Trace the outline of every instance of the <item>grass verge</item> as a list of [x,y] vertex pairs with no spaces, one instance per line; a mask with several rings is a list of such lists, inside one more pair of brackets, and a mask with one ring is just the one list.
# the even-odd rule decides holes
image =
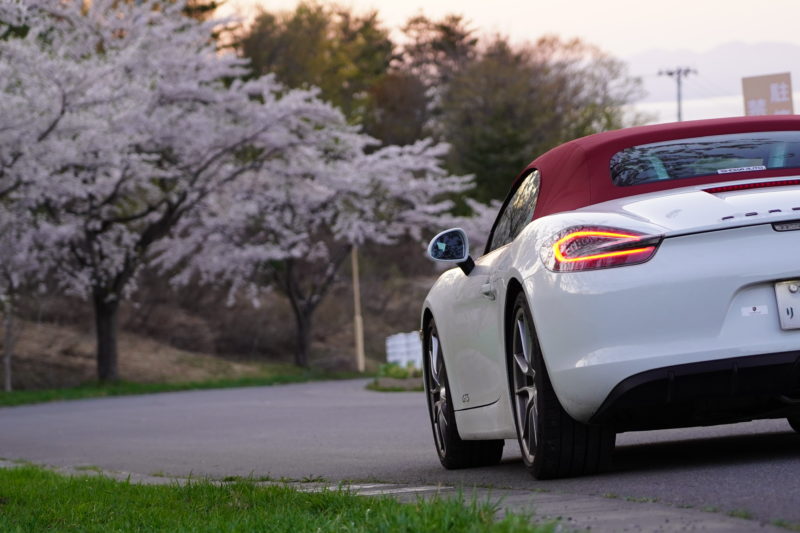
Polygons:
[[377,381],[372,381],[365,386],[365,389],[378,392],[424,392],[424,387],[391,387],[383,386],[376,382]]
[[356,378],[364,376],[356,373],[327,373],[319,371],[307,370],[281,365],[277,371],[266,371],[264,375],[193,382],[139,383],[123,381],[105,384],[92,383],[76,387],[39,390],[23,390],[8,392],[0,392],[0,407],[5,407],[64,400],[145,394],[164,392],[258,386],[305,382],[319,380]]
[[403,366],[395,362],[380,364],[375,380],[367,385],[366,389],[374,391],[385,392],[397,392],[420,391],[424,391],[423,380],[423,373],[421,369],[415,367],[413,363]]
[[495,520],[496,509],[490,505],[455,499],[421,500],[414,504],[402,504],[391,498],[360,497],[343,491],[303,493],[286,486],[259,486],[251,482],[239,482],[221,485],[205,481],[193,481],[185,485],[141,485],[111,480],[100,476],[67,477],[35,467],[0,469],[0,530],[11,533],[37,531],[123,532],[171,531],[214,532],[220,531],[243,532],[255,531],[288,532],[310,531],[321,532],[416,532],[422,531],[523,533],[553,531],[554,526],[532,526],[526,516],[508,515],[501,520]]

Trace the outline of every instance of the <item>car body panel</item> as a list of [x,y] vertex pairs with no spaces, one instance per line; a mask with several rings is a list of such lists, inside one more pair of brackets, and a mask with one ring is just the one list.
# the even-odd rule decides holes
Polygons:
[[[444,273],[432,289],[426,306],[431,309],[437,321],[437,327],[441,340],[445,361],[457,360],[462,371],[452,374],[448,373],[451,392],[450,396],[456,410],[487,405],[498,401],[505,390],[497,364],[502,362],[502,354],[496,349],[504,342],[498,327],[500,315],[496,308],[501,304],[497,299],[491,299],[482,293],[483,286],[491,283],[495,262],[503,252],[499,250],[476,260],[474,270],[467,276],[459,269],[453,269]],[[454,294],[455,299],[437,298],[436,294]],[[447,317],[458,317],[458,320],[447,320]],[[475,336],[476,330],[482,334]]]
[[[505,344],[503,309],[510,283],[521,281],[531,309],[536,330],[547,333],[539,335],[541,349],[556,393],[566,411],[577,420],[587,422],[616,384],[632,374],[674,364],[800,349],[800,330],[781,331],[773,283],[782,280],[800,278],[800,231],[778,232],[762,220],[751,225],[719,231],[677,235],[665,239],[652,261],[643,264],[588,272],[554,273],[535,260],[514,260],[515,256],[531,256],[523,251],[542,247],[552,221],[544,219],[529,225],[515,242],[491,254],[491,265],[502,255],[523,268],[494,271],[495,301],[465,304],[460,298],[448,309],[430,303],[465,290],[475,294],[491,275],[482,257],[475,262],[485,268],[472,280],[456,268],[443,276],[449,283],[435,286],[425,304],[432,310],[443,339],[459,338],[457,346],[443,345],[447,367],[460,369],[450,374],[456,411],[507,401],[507,372],[502,348]],[[574,222],[619,225],[620,213],[600,214],[587,211]],[[475,421],[475,434],[458,425],[464,439],[513,429],[513,425],[490,431]],[[488,427],[498,426],[494,413],[498,407],[485,411]],[[756,307],[758,312],[743,315],[743,310]],[[639,220],[639,229],[654,228]],[[463,309],[471,308],[475,314],[468,318]],[[470,394],[470,402],[460,401],[464,394]],[[469,420],[476,420],[480,413],[470,413]]]
[[456,422],[460,436],[464,439],[482,440],[501,439],[515,439],[515,428],[510,400],[507,395],[503,395],[497,402],[477,408],[463,409],[455,412]]
[[[616,213],[636,218],[662,228],[665,235],[674,235],[690,232],[708,231],[770,221],[795,219],[800,217],[800,189],[796,186],[783,186],[734,191],[713,194],[705,191],[708,185],[678,188],[664,192],[633,196],[609,201],[574,211],[571,215],[580,217],[581,212]],[[748,183],[771,183],[773,179],[748,180]],[[725,181],[713,185],[721,187],[738,183]],[[790,175],[788,179],[795,178],[800,180],[800,176]]]
[[539,340],[556,393],[568,413],[579,421],[587,421],[618,382],[631,375],[656,368],[692,362],[800,349],[800,330],[784,331],[780,329],[774,282],[800,277],[800,232],[775,232],[770,223],[712,233],[702,233],[665,239],[652,261],[624,268],[560,275],[542,269],[526,280],[526,284],[537,289],[531,304],[538,327],[548,331]]

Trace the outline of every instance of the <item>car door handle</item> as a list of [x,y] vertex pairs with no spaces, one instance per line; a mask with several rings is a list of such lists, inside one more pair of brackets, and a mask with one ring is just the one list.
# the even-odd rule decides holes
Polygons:
[[496,296],[495,290],[490,282],[481,285],[481,293],[490,300],[494,300]]

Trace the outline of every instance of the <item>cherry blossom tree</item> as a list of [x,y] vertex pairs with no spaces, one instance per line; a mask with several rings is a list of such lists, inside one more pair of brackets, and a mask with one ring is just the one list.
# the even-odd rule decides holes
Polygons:
[[[268,76],[249,82],[236,81],[247,71],[242,60],[218,52],[209,38],[214,22],[202,23],[182,16],[182,2],[95,0],[91,2],[28,0],[11,16],[0,10],[0,20],[17,15],[30,29],[24,37],[7,41],[0,50],[3,72],[18,72],[14,83],[5,83],[5,92],[13,94],[24,111],[13,116],[23,118],[30,109],[42,117],[37,127],[10,118],[4,134],[26,136],[3,156],[2,190],[18,195],[18,201],[35,212],[38,232],[55,268],[54,277],[66,291],[92,298],[97,336],[98,377],[102,380],[117,380],[117,315],[120,301],[135,289],[136,272],[150,259],[153,245],[169,235],[174,226],[208,197],[296,147],[312,145],[350,133],[340,114],[307,91],[287,91]],[[42,66],[25,58],[50,58]]]
[[30,219],[30,213],[14,204],[4,205],[0,202],[0,312],[3,316],[3,389],[7,392],[12,391],[12,360],[15,342],[15,316],[18,294],[41,279],[41,275],[47,270],[35,258],[35,236],[34,227]]
[[182,221],[179,239],[165,247],[159,260],[162,267],[170,268],[183,263],[186,267],[175,278],[176,283],[185,283],[195,275],[203,283],[227,283],[232,297],[241,292],[256,301],[260,291],[275,288],[288,298],[294,313],[297,345],[294,362],[301,366],[309,366],[313,314],[330,288],[342,263],[353,247],[368,242],[391,245],[403,234],[421,240],[423,230],[441,225],[453,203],[447,197],[471,188],[471,178],[451,176],[441,168],[440,160],[449,147],[424,141],[403,147],[391,146],[371,151],[374,141],[362,134],[337,138],[336,144],[297,147],[247,179],[204,200],[204,207]]
[[241,82],[247,70],[244,61],[218,52],[209,38],[216,21],[204,23],[182,16],[182,2],[96,0],[30,1],[0,3],[0,34],[9,35],[8,28],[24,28],[0,43],[0,142],[0,200],[28,214],[36,237],[36,261],[67,292],[90,298],[96,315],[98,378],[117,380],[117,316],[120,302],[136,288],[136,275],[142,266],[156,259],[163,268],[183,266],[176,283],[197,273],[202,281],[229,284],[232,296],[244,291],[252,296],[269,287],[283,292],[292,303],[298,335],[297,363],[308,366],[313,314],[333,282],[340,265],[352,247],[368,241],[388,245],[406,233],[420,240],[422,227],[441,224],[452,204],[447,197],[471,187],[470,178],[449,176],[439,165],[447,147],[423,141],[408,146],[375,148],[377,143],[348,125],[340,112],[317,99],[313,91],[288,90],[269,76]]
[[102,79],[108,79],[108,68],[104,68],[91,56],[80,61],[64,59],[64,49],[41,46],[43,35],[50,29],[46,20],[30,6],[21,2],[2,2],[0,6],[0,74],[0,180],[0,198],[7,197],[48,172],[43,170],[52,141],[61,134],[79,129],[78,110],[90,108],[94,99],[91,88]]
[[12,359],[15,341],[15,314],[18,295],[24,289],[42,279],[47,269],[47,255],[37,253],[32,197],[36,196],[38,180],[49,175],[47,165],[52,149],[58,145],[56,138],[80,130],[79,122],[73,119],[79,110],[91,107],[95,98],[88,90],[94,82],[107,77],[108,71],[89,59],[81,63],[67,62],[54,50],[35,45],[45,27],[37,23],[37,14],[24,2],[5,2],[0,4],[0,308],[4,318],[3,350],[4,390],[10,391],[12,387]]

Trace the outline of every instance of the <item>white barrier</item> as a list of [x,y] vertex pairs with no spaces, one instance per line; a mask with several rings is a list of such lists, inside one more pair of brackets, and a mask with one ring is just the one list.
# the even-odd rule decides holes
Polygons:
[[418,369],[422,369],[422,346],[419,333],[415,331],[416,332],[400,333],[386,337],[386,346],[387,362],[396,363],[404,367],[411,363]]

